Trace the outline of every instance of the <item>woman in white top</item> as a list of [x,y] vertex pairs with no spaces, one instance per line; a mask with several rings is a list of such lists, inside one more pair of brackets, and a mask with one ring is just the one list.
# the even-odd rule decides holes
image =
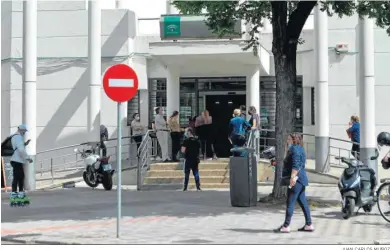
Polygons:
[[143,136],[145,132],[145,127],[141,124],[140,120],[140,116],[137,112],[133,115],[133,119],[131,123],[132,137],[135,142],[136,142],[137,146],[137,151],[142,141]]

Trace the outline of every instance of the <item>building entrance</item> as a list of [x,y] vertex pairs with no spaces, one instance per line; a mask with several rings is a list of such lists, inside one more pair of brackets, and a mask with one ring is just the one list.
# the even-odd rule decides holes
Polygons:
[[206,108],[209,112],[212,117],[213,121],[213,132],[214,138],[212,138],[214,142],[214,147],[216,155],[221,158],[225,158],[231,156],[230,150],[232,147],[228,139],[229,127],[229,122],[232,117],[233,111],[234,109],[238,109],[241,105],[245,105],[246,101],[246,95],[206,95]]

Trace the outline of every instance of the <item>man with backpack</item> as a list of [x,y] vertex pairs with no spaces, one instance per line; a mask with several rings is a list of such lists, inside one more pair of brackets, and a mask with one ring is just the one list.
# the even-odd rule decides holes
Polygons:
[[[33,162],[32,158],[28,155],[26,151],[25,146],[29,144],[30,140],[26,142],[24,140],[24,136],[27,131],[27,126],[24,124],[18,126],[18,129],[16,133],[8,137],[2,144],[2,156],[11,156],[10,164],[13,168],[13,175],[12,190],[11,199],[16,197],[21,198],[25,198],[24,189],[24,179],[25,177],[23,168],[24,164]],[[19,195],[18,192],[18,187],[19,189]]]

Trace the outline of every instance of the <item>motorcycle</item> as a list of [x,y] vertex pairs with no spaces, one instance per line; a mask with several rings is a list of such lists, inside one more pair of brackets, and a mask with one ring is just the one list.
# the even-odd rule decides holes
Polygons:
[[[362,207],[365,212],[371,212],[373,207],[377,203],[377,198],[375,190],[376,189],[377,181],[375,174],[375,171],[362,162],[358,160],[354,159],[348,159],[344,157],[335,157],[348,166],[343,172],[338,183],[338,187],[342,197],[342,217],[346,219],[350,218],[353,214],[355,210],[355,207],[358,207],[357,213]],[[371,161],[377,159],[379,155],[378,151],[376,151],[376,156],[371,157]]]
[[266,159],[270,160],[270,163],[273,168],[274,172],[275,171],[276,161],[276,155],[275,148],[276,147],[272,146],[265,149],[265,150],[261,152],[261,157]]
[[[111,190],[113,185],[112,177],[115,171],[109,162],[110,156],[106,157],[101,157],[97,154],[95,154],[95,150],[80,150],[75,147],[74,152],[80,154],[83,160],[85,165],[85,169],[83,173],[83,179],[87,185],[93,188],[97,187],[101,183],[105,190]],[[99,145],[96,146],[99,147]]]

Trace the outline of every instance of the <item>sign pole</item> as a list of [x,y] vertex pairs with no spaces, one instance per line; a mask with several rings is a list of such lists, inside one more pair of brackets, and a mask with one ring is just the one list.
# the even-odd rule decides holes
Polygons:
[[117,165],[117,238],[120,238],[120,229],[121,209],[121,180],[121,176],[122,166],[121,168],[122,158],[121,150],[122,142],[122,109],[121,111],[122,102],[118,102],[117,105],[117,153],[116,157]]
[[122,159],[122,106],[124,102],[127,102],[133,98],[137,94],[138,90],[138,78],[136,72],[132,68],[125,64],[118,64],[112,66],[106,70],[104,74],[103,81],[103,87],[106,94],[111,100],[117,103],[117,150],[116,154],[117,168],[116,167],[117,175],[117,238],[120,238],[120,231],[121,209],[122,205],[121,196],[121,185],[122,165],[121,167]]

